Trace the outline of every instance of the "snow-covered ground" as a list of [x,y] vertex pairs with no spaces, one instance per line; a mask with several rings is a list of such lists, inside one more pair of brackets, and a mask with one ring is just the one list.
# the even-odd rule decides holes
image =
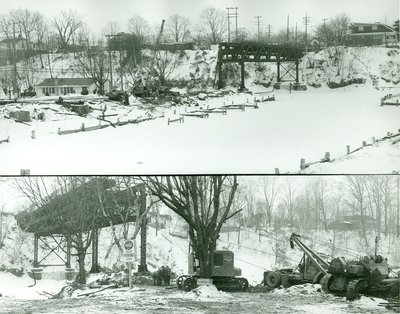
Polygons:
[[[164,118],[128,125],[66,135],[57,135],[58,127],[79,129],[83,121],[81,117],[58,121],[34,122],[29,126],[4,119],[0,120],[3,137],[10,135],[11,142],[0,144],[0,174],[19,174],[20,169],[30,169],[31,174],[119,174],[134,173],[138,174],[165,173],[274,173],[274,168],[279,168],[281,172],[298,172],[301,157],[308,162],[320,160],[329,151],[332,158],[345,155],[347,144],[353,149],[361,146],[363,141],[372,142],[372,137],[381,138],[389,132],[396,133],[399,128],[400,112],[398,107],[380,106],[380,99],[386,92],[373,89],[369,86],[350,86],[333,90],[326,88],[310,88],[305,92],[274,91],[276,101],[257,103],[260,109],[230,110],[227,115],[213,114],[207,119],[185,117],[185,122],[168,125],[167,120],[192,109],[186,106],[164,109]],[[325,172],[364,173],[390,173],[400,169],[398,161],[398,143],[389,152],[380,150],[379,160],[367,155],[363,163],[344,163],[336,168],[336,162]],[[247,94],[233,94],[219,98],[211,98],[199,102],[202,108],[221,106],[225,104],[253,104],[254,98]],[[126,109],[114,106],[115,112],[120,116],[126,114]],[[98,120],[89,118],[87,125],[98,124]],[[37,130],[36,140],[31,138],[31,130]],[[142,116],[146,111],[140,110],[135,116]],[[326,169],[322,167],[314,170],[323,173]],[[113,116],[114,121],[119,117]],[[163,113],[154,113],[158,116]]]

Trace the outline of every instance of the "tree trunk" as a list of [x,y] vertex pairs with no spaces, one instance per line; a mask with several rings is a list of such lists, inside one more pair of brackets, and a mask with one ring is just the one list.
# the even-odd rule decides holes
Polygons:
[[78,282],[82,284],[85,284],[86,282],[85,261],[85,252],[84,252],[80,250],[78,252],[78,259],[79,269]]

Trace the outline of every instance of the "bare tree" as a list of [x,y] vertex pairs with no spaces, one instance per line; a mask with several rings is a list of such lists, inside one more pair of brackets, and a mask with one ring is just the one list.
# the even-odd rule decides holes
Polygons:
[[105,91],[105,85],[108,80],[109,72],[109,64],[107,56],[105,52],[101,50],[97,50],[96,48],[91,48],[88,46],[86,50],[82,52],[80,52],[77,56],[76,68],[79,73],[85,77],[91,78],[94,82],[96,86],[98,95],[104,95]]
[[261,181],[263,196],[264,196],[265,208],[267,219],[268,226],[272,227],[271,226],[273,217],[273,212],[276,198],[279,192],[280,188],[280,186],[276,184],[276,180],[275,178],[263,177],[262,182]]
[[155,51],[154,56],[150,62],[144,66],[147,70],[149,76],[157,79],[161,85],[165,85],[166,81],[173,72],[178,65],[180,61],[176,54],[171,53],[167,51]]
[[77,34],[79,29],[84,25],[82,18],[78,14],[71,10],[67,11],[63,11],[57,16],[52,19],[52,23],[55,28],[57,32],[60,43],[60,48],[67,49],[69,45],[73,42],[75,34]]
[[225,39],[225,35],[227,31],[227,22],[225,12],[221,10],[214,7],[209,7],[205,9],[200,13],[200,18],[198,26],[198,32],[201,33],[201,37],[209,44],[216,44],[221,42]]
[[[146,194],[143,183],[138,178],[125,176],[123,177],[112,177],[109,179],[114,181],[112,192],[103,189],[100,184],[97,188],[97,193],[101,207],[102,215],[108,219],[112,232],[114,243],[122,253],[122,249],[123,251],[120,241],[124,239],[136,239],[137,236],[143,224],[144,219],[146,219],[146,215],[156,202],[148,198],[150,201],[146,206]],[[122,234],[118,235],[115,225],[118,224],[122,226]]]
[[[75,251],[74,255],[78,256],[79,274],[78,279],[80,283],[86,283],[85,259],[86,253],[91,244],[94,232],[97,232],[97,223],[100,211],[99,210],[97,196],[95,188],[98,183],[95,181],[89,181],[93,178],[83,177],[57,177],[50,179],[46,179],[42,177],[22,178],[16,180],[16,183],[21,192],[29,199],[35,208],[39,208],[46,213],[46,221],[48,225],[42,227],[58,226],[57,233],[67,235]],[[105,184],[104,189],[106,186],[106,181],[100,178],[99,180]],[[73,195],[66,195],[73,190]],[[58,207],[58,211],[53,209]]]
[[176,42],[183,42],[189,39],[190,37],[190,33],[189,29],[190,23],[189,19],[185,17],[178,14],[173,14],[167,19],[166,24],[166,30],[167,36],[171,38]]
[[292,186],[291,182],[288,180],[286,185],[286,189],[284,192],[283,198],[283,202],[288,213],[290,223],[290,227],[293,228],[294,226],[294,203],[295,193],[296,189]]
[[234,198],[238,185],[236,177],[218,176],[182,176],[180,177],[148,177],[143,179],[143,181],[154,196],[158,197],[164,204],[184,219],[189,225],[189,232],[191,243],[195,253],[198,257],[200,265],[200,278],[210,278],[211,274],[213,252],[216,247],[216,242],[223,224],[230,218],[241,210],[231,212]]
[[311,186],[314,197],[315,203],[315,209],[316,213],[315,213],[317,221],[316,222],[316,228],[318,228],[319,221],[318,217],[319,217],[321,212],[322,215],[324,230],[327,230],[327,215],[325,207],[325,195],[327,187],[327,183],[322,177],[318,177],[312,182]]
[[340,46],[345,45],[346,41],[346,37],[349,32],[350,20],[349,16],[343,13],[332,18],[326,23],[319,24],[316,29],[316,34],[320,41],[326,45],[327,47],[332,46]]
[[359,213],[361,222],[361,227],[362,235],[365,245],[366,250],[369,251],[369,245],[367,237],[366,228],[366,218],[365,220],[366,212],[366,206],[365,202],[366,192],[366,178],[368,177],[362,176],[348,176],[347,178],[349,197],[347,203],[352,209],[354,213]]
[[145,19],[141,16],[136,14],[129,18],[128,26],[130,33],[138,37],[139,40],[141,45],[146,44],[147,44],[151,36],[151,28],[149,24],[146,19]]

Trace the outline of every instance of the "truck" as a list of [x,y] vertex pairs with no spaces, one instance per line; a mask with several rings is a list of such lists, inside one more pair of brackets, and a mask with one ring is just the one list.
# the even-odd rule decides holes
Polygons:
[[287,268],[274,271],[268,271],[264,272],[264,277],[263,281],[264,285],[271,288],[275,288],[281,285],[286,288],[296,284],[313,283],[319,283],[323,276],[327,274],[329,266],[328,262],[318,254],[313,251],[300,240],[300,236],[294,233],[290,236],[290,245],[293,250],[295,244],[303,251],[303,255],[298,265],[295,269]]

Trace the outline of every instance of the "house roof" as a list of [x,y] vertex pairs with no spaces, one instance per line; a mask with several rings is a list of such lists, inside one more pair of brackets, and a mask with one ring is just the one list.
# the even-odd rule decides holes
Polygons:
[[379,23],[351,23],[352,28],[353,27],[364,26],[380,26],[381,28],[385,28],[389,30],[390,31],[396,32],[397,31],[393,28],[385,24]]
[[57,86],[87,86],[93,84],[93,79],[89,78],[46,78],[40,83],[35,86],[56,86],[56,80],[57,82]]

